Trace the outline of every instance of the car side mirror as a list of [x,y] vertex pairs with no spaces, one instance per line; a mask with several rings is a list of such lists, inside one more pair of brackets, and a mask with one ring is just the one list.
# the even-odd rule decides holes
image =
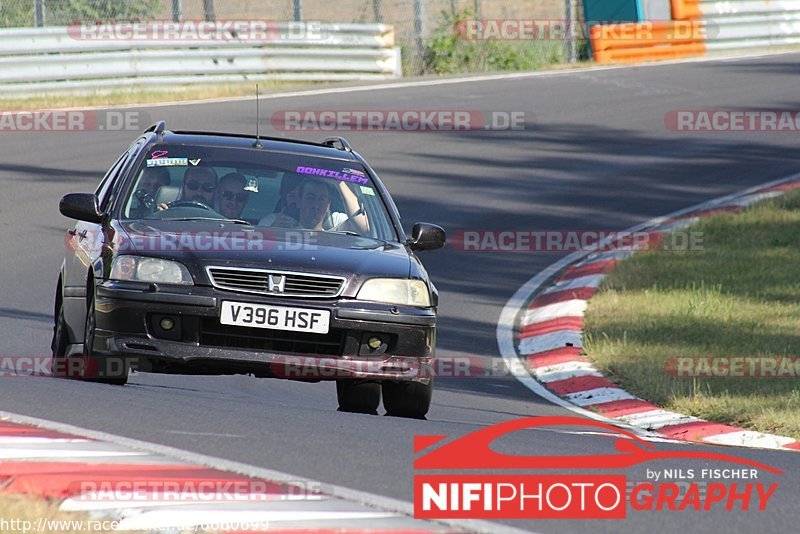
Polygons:
[[92,223],[101,223],[101,215],[99,212],[98,200],[95,194],[91,193],[72,193],[64,196],[59,203],[59,209],[61,214],[69,218]]
[[428,223],[416,223],[412,229],[412,237],[407,241],[407,245],[413,250],[417,251],[426,250],[435,250],[443,247],[446,241],[446,235],[444,229],[436,225]]

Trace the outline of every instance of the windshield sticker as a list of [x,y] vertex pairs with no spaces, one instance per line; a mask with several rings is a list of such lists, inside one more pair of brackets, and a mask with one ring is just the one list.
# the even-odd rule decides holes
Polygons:
[[163,158],[149,159],[147,161],[147,167],[158,167],[181,166],[188,166],[188,158]]
[[200,163],[201,159],[197,158],[199,159],[190,159],[188,160],[189,162],[192,166],[196,166]]
[[362,175],[362,176],[351,174],[344,171],[353,170],[351,169],[345,169],[341,172],[332,170],[318,168],[314,167],[298,166],[295,171],[299,174],[303,174],[331,178],[347,182],[351,182],[361,184],[365,184],[369,183],[368,177]]
[[157,159],[166,157],[168,155],[168,151],[166,150],[154,150],[151,155],[152,159]]
[[342,172],[353,175],[361,176],[365,176],[365,172],[356,169],[346,168],[342,170]]
[[364,186],[360,186],[360,189],[362,193],[366,195],[375,196],[374,190],[370,187]]

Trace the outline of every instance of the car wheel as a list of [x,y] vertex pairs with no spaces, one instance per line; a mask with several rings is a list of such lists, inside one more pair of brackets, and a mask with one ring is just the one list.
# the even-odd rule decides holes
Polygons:
[[[100,383],[116,385],[125,385],[128,380],[128,368],[126,364],[121,371],[120,376],[107,377],[105,376],[98,376],[98,371],[101,362],[106,363],[93,355],[93,348],[94,344],[96,323],[95,314],[95,301],[93,289],[90,289],[91,293],[88,301],[84,334],[84,343],[83,354],[79,357],[82,361],[79,367],[80,373],[79,377],[83,380]],[[108,365],[105,370],[108,371]]]
[[379,383],[354,380],[349,380],[341,379],[336,381],[339,407],[339,411],[377,415],[377,410],[380,403],[381,395],[381,387]]
[[65,319],[64,315],[63,304],[59,303],[58,308],[55,315],[53,337],[51,343],[52,354],[51,369],[52,376],[67,377],[67,358],[66,353],[69,342],[69,337],[67,332]]
[[418,382],[385,382],[382,384],[383,402],[388,416],[394,416],[412,418],[423,419],[429,410],[432,398],[433,382],[431,379],[427,384]]

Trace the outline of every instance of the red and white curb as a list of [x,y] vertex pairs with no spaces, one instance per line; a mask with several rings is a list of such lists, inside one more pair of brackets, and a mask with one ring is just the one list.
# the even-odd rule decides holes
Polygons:
[[[497,334],[500,352],[514,376],[530,389],[550,401],[588,417],[639,431],[652,438],[760,448],[800,450],[800,443],[792,438],[758,432],[702,420],[698,418],[662,409],[629,393],[604,376],[583,353],[583,319],[587,304],[606,275],[632,252],[617,250],[591,253],[576,252],[555,263],[527,282],[508,302],[498,323]],[[800,174],[695,206],[642,224],[628,230],[632,232],[648,232],[656,240],[665,233],[687,227],[701,218],[723,211],[737,211],[757,201],[781,195],[787,191],[800,188]]]
[[271,530],[287,531],[396,533],[401,532],[494,532],[519,533],[517,529],[481,521],[426,521],[414,519],[412,504],[274,471],[49,421],[0,412],[0,493],[23,495],[59,503],[62,511],[88,513],[93,520],[117,521],[117,530],[144,530],[152,532],[170,532],[199,529],[248,531]]

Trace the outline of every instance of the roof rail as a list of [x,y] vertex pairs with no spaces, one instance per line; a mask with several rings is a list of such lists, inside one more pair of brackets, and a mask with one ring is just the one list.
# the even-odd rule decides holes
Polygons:
[[151,126],[144,131],[144,133],[148,133],[153,132],[160,136],[163,135],[166,128],[166,124],[165,121],[161,120]]
[[[172,130],[171,134],[182,135],[215,136],[238,138],[256,139],[256,136],[252,134],[244,134],[225,132],[199,131],[180,130]],[[275,141],[280,142],[301,144],[315,146],[321,146],[321,144],[316,142],[280,137],[260,136],[260,140]]]
[[338,136],[332,136],[334,137],[329,137],[323,140],[322,145],[340,149],[345,151],[352,152],[352,148],[345,138]]

